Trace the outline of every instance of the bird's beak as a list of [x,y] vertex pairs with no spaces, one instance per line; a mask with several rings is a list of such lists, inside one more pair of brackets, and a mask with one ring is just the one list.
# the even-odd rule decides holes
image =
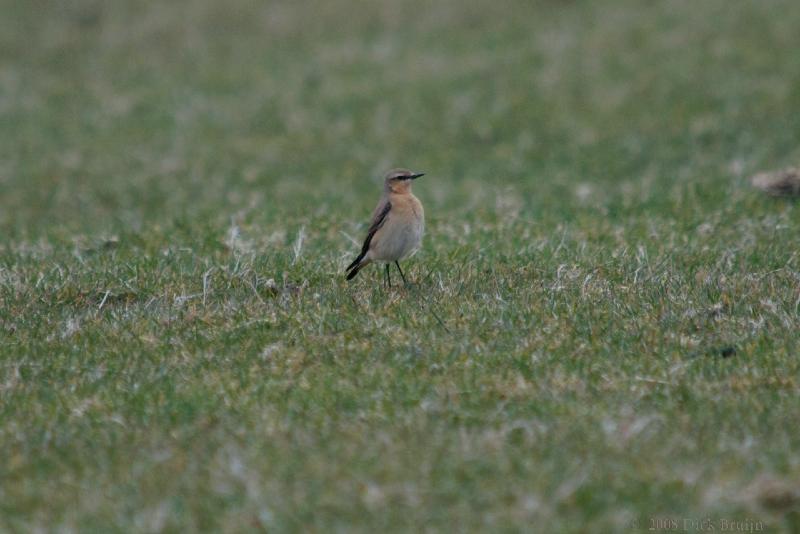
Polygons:
[[417,174],[413,174],[409,177],[412,179],[416,179],[420,177],[425,175],[425,173],[415,173]]

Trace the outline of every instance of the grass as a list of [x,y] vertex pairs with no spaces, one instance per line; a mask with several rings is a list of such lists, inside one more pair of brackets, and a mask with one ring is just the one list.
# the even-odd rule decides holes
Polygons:
[[[746,184],[749,174],[800,162],[800,8],[790,0],[673,2],[296,1],[56,2],[0,2],[0,330],[0,523],[2,530],[163,531],[208,530],[641,531],[674,523],[692,532],[702,520],[788,532],[800,529],[800,415],[798,206],[760,196]],[[428,231],[423,250],[404,265],[414,285],[385,290],[374,267],[347,285],[341,271],[355,253],[378,194],[380,173],[395,165],[427,171],[414,188],[428,210]]]

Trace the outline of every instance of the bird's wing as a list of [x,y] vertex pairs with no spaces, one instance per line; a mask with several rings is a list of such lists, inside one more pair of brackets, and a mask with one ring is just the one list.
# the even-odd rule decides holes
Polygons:
[[359,264],[361,260],[365,257],[370,248],[371,242],[375,234],[384,224],[388,215],[392,207],[391,201],[385,200],[376,207],[371,224],[359,255],[347,270],[349,270]]
[[362,254],[366,254],[370,247],[371,242],[375,234],[384,224],[391,210],[392,206],[391,202],[387,200],[378,205],[378,206],[373,214],[373,218],[362,248]]

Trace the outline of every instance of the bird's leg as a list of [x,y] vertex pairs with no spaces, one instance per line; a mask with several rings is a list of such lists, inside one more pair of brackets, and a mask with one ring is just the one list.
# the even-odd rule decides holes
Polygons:
[[387,287],[390,288],[392,287],[391,281],[390,270],[390,266],[387,262],[385,268]]
[[401,275],[401,277],[405,286],[408,286],[408,284],[405,277],[403,272],[402,269],[401,269],[398,261],[395,261],[395,264],[397,268]]

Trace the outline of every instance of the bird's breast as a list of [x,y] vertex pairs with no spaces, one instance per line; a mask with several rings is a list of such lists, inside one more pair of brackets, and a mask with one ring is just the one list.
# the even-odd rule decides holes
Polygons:
[[379,232],[375,234],[372,255],[372,259],[386,261],[393,261],[407,257],[419,247],[424,230],[424,211],[419,200],[411,195],[403,195],[391,199],[392,207],[386,222]]

